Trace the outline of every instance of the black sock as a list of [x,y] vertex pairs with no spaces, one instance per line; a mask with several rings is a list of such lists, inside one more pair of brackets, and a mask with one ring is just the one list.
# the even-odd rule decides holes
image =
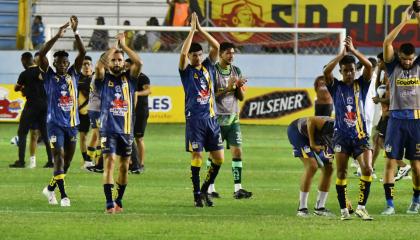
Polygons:
[[88,155],[87,156],[87,152],[82,152],[82,156],[84,160],[84,161],[88,161],[91,162],[92,161]]
[[358,204],[364,206],[366,205],[367,201],[370,192],[371,178],[373,177],[369,176],[361,176],[360,180],[359,181],[359,199]]
[[119,207],[122,207],[122,200],[127,184],[121,185],[123,184],[116,183],[117,185],[117,195],[118,193],[116,200],[115,198],[115,203],[118,204]]
[[240,158],[233,158],[232,161],[232,171],[234,180],[234,184],[239,184],[241,183],[242,167],[242,159]]
[[106,199],[106,203],[107,209],[113,208],[114,207],[113,203],[112,194],[112,190],[114,186],[113,184],[104,184],[103,187],[104,188],[104,192]]
[[212,162],[211,165],[210,169],[209,169],[205,180],[201,188],[201,192],[203,193],[207,193],[208,188],[210,184],[210,182],[214,182],[214,181],[218,174],[220,167],[220,165],[217,165]]
[[385,194],[386,201],[388,206],[393,207],[394,207],[393,201],[394,195],[394,183],[386,183],[383,185]]
[[64,178],[62,179],[58,179],[56,180],[57,184],[58,187],[61,195],[61,199],[66,198],[67,196],[65,191],[65,187]]
[[346,204],[347,198],[346,200],[347,190],[347,185],[340,185],[336,184],[336,188],[338,201],[339,203],[340,209],[343,209],[347,207]]
[[193,188],[194,195],[195,194],[199,194],[200,192],[200,167],[191,166],[191,177]]
[[57,186],[55,177],[53,176],[50,181],[48,186],[47,187],[49,191],[54,191],[56,187]]

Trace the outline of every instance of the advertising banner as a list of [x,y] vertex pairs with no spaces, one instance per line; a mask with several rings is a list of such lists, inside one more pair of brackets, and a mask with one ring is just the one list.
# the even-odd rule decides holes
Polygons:
[[14,85],[10,84],[0,84],[0,122],[18,122],[21,112],[23,109],[25,101],[25,100],[24,96],[23,98],[20,92],[15,92],[14,89]]

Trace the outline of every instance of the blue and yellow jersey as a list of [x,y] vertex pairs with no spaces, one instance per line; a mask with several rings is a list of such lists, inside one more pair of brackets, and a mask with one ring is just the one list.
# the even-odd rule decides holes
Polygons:
[[362,75],[350,85],[345,84],[345,83],[334,78],[333,84],[327,86],[330,93],[333,99],[335,111],[335,129],[339,134],[343,134],[353,139],[362,139],[368,136],[367,135],[364,112],[364,105],[369,87],[370,82],[366,81]]
[[52,123],[64,127],[76,127],[79,123],[79,118],[77,98],[77,86],[80,74],[76,72],[73,66],[68,69],[66,74],[62,76],[56,74],[53,69],[49,67],[47,71],[43,73],[44,85],[47,96],[48,108],[47,123]]
[[95,83],[96,87],[101,97],[101,103],[100,132],[107,133],[129,134],[132,135],[133,131],[134,95],[137,82],[135,78],[131,78],[128,72],[123,72],[120,76],[115,76],[106,71],[103,81],[96,78]]
[[215,112],[214,83],[214,65],[208,57],[203,62],[199,68],[188,65],[185,70],[178,69],[179,71],[184,89],[185,95],[185,113],[186,119],[203,119],[215,116]]

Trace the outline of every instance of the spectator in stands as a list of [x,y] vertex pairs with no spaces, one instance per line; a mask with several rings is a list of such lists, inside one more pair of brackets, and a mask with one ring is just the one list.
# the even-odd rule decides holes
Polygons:
[[[104,51],[108,49],[108,43],[109,37],[108,30],[98,29],[96,29],[94,30],[89,43],[88,46],[92,48],[92,50],[97,50]],[[97,25],[105,25],[104,17],[102,16],[100,16],[96,18],[97,22]]]
[[42,17],[38,15],[36,16],[35,17],[31,28],[32,36],[32,42],[34,49],[40,49],[45,42],[44,26],[42,21]]
[[[142,32],[137,32],[135,36],[133,41],[133,45],[134,49],[140,51],[145,50],[153,52],[157,52],[161,47],[162,44],[160,39],[161,37],[161,33],[156,31],[148,31],[144,34],[140,33]],[[146,24],[148,25],[146,26],[159,26],[159,22],[157,18],[155,17],[150,17]]]
[[169,5],[169,7],[167,15],[165,19],[165,24],[163,25],[172,26],[188,26],[188,19],[190,12],[189,8],[189,4],[187,0],[166,0]]
[[[132,49],[133,49],[133,39],[135,34],[134,30],[127,30],[125,31],[124,32],[125,38],[125,42],[126,46],[127,46]],[[129,20],[125,20],[123,24],[125,26],[129,26],[131,25]]]

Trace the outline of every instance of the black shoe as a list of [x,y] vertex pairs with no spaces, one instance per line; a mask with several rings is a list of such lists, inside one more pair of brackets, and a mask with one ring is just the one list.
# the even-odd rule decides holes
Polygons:
[[207,193],[201,193],[201,197],[204,202],[205,203],[207,207],[213,207],[214,205]]
[[234,192],[234,198],[237,199],[245,199],[243,198],[247,199],[251,197],[252,196],[252,192],[249,192],[244,189],[239,189],[238,191]]
[[104,169],[103,171],[103,168],[100,168],[96,166],[89,166],[85,168],[87,169],[87,170],[91,172],[99,173],[103,173]]
[[202,199],[200,195],[201,194],[194,194],[194,203],[195,207],[199,208],[203,208],[203,204]]
[[207,193],[207,195],[211,198],[221,198],[220,194],[216,192],[210,192],[212,193]]
[[23,168],[25,167],[25,163],[23,163],[17,160],[17,162],[16,160],[13,164],[9,164],[9,168]]
[[53,163],[52,162],[48,162],[42,167],[45,168],[53,168]]
[[141,173],[140,168],[136,168],[138,169],[132,169],[130,172],[133,174],[138,174],[139,175]]

